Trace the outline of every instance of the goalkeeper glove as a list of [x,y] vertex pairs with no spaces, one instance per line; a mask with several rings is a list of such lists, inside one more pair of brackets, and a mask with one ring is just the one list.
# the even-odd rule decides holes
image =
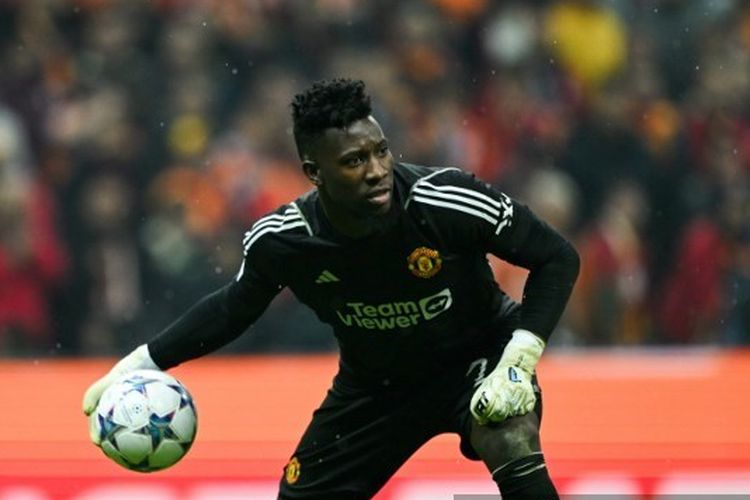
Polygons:
[[506,346],[496,368],[485,378],[476,390],[471,400],[470,411],[478,422],[482,425],[492,422],[501,422],[509,417],[524,415],[533,410],[536,400],[531,381],[537,363],[545,346],[545,342],[537,336],[526,330],[517,329],[513,333],[512,338]]
[[92,384],[86,391],[83,398],[82,408],[85,415],[90,416],[89,423],[90,436],[95,445],[99,445],[99,438],[98,434],[95,430],[94,423],[96,416],[94,412],[101,397],[105,390],[123,375],[139,369],[145,369],[160,370],[151,357],[146,344],[143,344],[122,359],[104,376]]

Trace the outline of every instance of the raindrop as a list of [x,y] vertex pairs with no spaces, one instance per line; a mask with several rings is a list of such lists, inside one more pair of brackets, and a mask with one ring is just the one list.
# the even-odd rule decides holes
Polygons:
[[159,125],[162,128],[164,128],[165,124],[165,122],[161,121]]
[[233,75],[237,75],[238,74],[238,70],[237,68],[233,68],[231,71],[231,72]]
[[696,65],[695,69],[698,70],[700,70],[700,66],[698,65]]
[[654,13],[658,13],[659,11],[659,9],[658,8],[654,8],[653,11]]
[[205,21],[203,21],[202,24],[203,27],[207,27],[207,22]]
[[58,341],[55,345],[56,350],[57,349],[61,349],[62,347],[61,343],[59,342]]
[[222,274],[223,272],[223,270],[221,266],[216,266],[214,269],[215,274]]

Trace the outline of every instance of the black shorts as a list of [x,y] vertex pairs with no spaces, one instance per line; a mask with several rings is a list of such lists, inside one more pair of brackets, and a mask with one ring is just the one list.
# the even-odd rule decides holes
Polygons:
[[[365,391],[345,390],[335,384],[329,391],[321,406],[314,412],[312,420],[285,469],[280,483],[280,499],[345,499],[349,500],[371,498],[416,450],[434,436],[444,433],[457,433],[461,439],[461,451],[468,459],[479,460],[469,441],[471,425],[470,401],[475,389],[481,381],[497,364],[502,350],[502,346],[492,350],[492,354],[450,367],[433,377],[429,383]],[[534,379],[537,396],[536,412],[541,420],[541,393]]]

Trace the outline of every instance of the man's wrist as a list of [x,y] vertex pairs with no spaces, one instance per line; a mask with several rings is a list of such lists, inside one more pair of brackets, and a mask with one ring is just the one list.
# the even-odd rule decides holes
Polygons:
[[530,331],[523,329],[517,329],[513,332],[511,340],[508,343],[505,348],[499,364],[517,366],[530,373],[534,373],[533,372],[542,354],[546,344],[542,339]]
[[119,367],[125,372],[128,372],[141,369],[161,370],[153,360],[150,354],[149,349],[147,344],[143,344],[138,347],[122,360],[123,366]]

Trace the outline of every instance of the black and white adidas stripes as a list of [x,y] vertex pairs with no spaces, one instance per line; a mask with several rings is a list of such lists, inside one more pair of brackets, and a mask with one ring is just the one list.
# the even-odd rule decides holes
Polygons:
[[[255,242],[264,235],[268,233],[278,233],[301,227],[305,227],[308,234],[312,236],[312,231],[307,221],[296,203],[292,203],[284,210],[283,214],[271,214],[263,217],[255,222],[252,226],[250,230],[246,232],[243,240],[244,254],[246,257],[250,249]],[[241,267],[235,281],[239,281],[244,273],[245,260],[243,260]]]
[[512,225],[513,213],[513,206],[511,200],[507,195],[500,193],[500,199],[494,199],[486,194],[473,189],[449,185],[441,185],[433,184],[429,179],[446,172],[461,170],[453,168],[446,168],[418,180],[413,186],[406,204],[407,209],[411,201],[446,209],[458,211],[484,220],[493,226],[495,234],[499,234],[504,228]]

